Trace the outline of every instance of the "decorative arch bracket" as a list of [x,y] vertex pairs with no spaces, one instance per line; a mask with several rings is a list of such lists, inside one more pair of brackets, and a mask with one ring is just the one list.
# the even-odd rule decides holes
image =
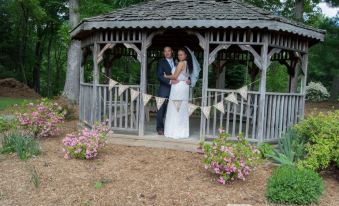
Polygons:
[[137,54],[137,58],[140,63],[141,61],[141,51],[135,44],[131,43],[124,43],[124,46],[129,49],[133,49]]
[[271,58],[274,54],[279,53],[280,53],[282,49],[278,48],[274,48],[268,53],[267,58],[267,68],[271,63]]
[[262,67],[263,65],[261,56],[255,51],[251,45],[238,45],[241,49],[245,51],[249,51],[254,57],[254,62],[258,68],[262,69]]
[[219,51],[225,49],[223,50],[227,50],[231,45],[232,44],[221,44],[217,46],[209,55],[209,59],[208,61],[210,66],[213,62],[214,62],[216,58]]
[[102,50],[101,50],[97,56],[97,63],[100,63],[103,59],[103,55],[106,50],[114,48],[114,46],[117,44],[113,43],[110,43],[106,44]]
[[154,37],[154,36],[158,35],[162,35],[164,32],[164,30],[160,30],[158,31],[152,32],[151,34],[147,36],[145,44],[146,49],[150,47],[152,45],[152,41]]
[[202,35],[198,32],[190,30],[186,30],[187,34],[193,35],[197,36],[197,37],[199,40],[199,46],[203,49],[207,48],[206,47],[207,41],[203,35]]

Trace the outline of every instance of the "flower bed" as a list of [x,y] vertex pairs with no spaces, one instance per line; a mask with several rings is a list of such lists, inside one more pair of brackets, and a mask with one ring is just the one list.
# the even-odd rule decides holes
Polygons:
[[238,141],[229,141],[229,135],[223,132],[219,137],[215,139],[211,145],[207,143],[203,144],[204,157],[205,169],[210,169],[211,171],[219,176],[218,183],[224,184],[228,181],[238,179],[245,180],[245,177],[248,176],[259,159],[260,157],[260,153],[256,146],[252,145],[241,136],[238,137]]
[[104,146],[106,138],[111,132],[107,126],[103,125],[95,125],[92,130],[85,128],[76,134],[67,134],[63,141],[65,155],[64,156],[65,159],[75,158],[78,159],[91,159],[95,158],[98,154],[98,150]]

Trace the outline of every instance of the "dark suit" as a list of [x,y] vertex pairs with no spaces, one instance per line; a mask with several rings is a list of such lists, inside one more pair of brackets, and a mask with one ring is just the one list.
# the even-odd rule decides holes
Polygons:
[[[168,98],[170,94],[171,87],[170,80],[164,77],[164,72],[167,74],[171,74],[171,71],[172,69],[170,65],[167,60],[168,59],[163,59],[158,62],[156,74],[157,77],[160,82],[160,86],[158,92],[158,96],[161,97]],[[157,113],[157,131],[163,131],[164,129],[164,117],[166,112],[167,106],[167,100],[162,106]]]

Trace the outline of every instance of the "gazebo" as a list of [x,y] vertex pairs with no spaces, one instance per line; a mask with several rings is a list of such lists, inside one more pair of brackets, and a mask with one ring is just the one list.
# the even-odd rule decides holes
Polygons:
[[[183,46],[189,46],[197,55],[201,61],[202,70],[201,74],[202,84],[201,90],[194,91],[192,95],[198,95],[201,99],[191,101],[202,106],[212,105],[224,99],[227,95],[235,90],[225,88],[225,67],[232,62],[248,65],[248,73],[253,81],[258,80],[259,84],[257,90],[251,87],[246,99],[239,99],[239,103],[225,102],[225,112],[212,108],[211,115],[208,119],[202,114],[191,121],[192,140],[201,141],[217,135],[219,127],[223,129],[234,137],[241,132],[247,140],[256,143],[277,141],[289,127],[304,117],[305,92],[308,58],[308,49],[313,45],[324,39],[325,31],[316,29],[308,26],[273,14],[242,1],[230,0],[154,0],[148,1],[102,15],[84,19],[71,32],[71,38],[81,40],[83,63],[88,54],[92,54],[93,78],[92,82],[84,82],[84,65],[79,68],[81,73],[79,102],[80,114],[80,120],[90,125],[108,119],[109,126],[117,133],[136,135],[142,137],[155,136],[155,126],[148,122],[147,114],[148,108],[144,106],[142,95],[139,95],[135,101],[131,101],[130,91],[126,90],[123,94],[119,96],[117,84],[110,90],[107,81],[100,82],[100,74],[101,68],[105,68],[106,74],[112,78],[109,71],[112,66],[114,57],[133,56],[140,62],[140,84],[127,86],[142,93],[150,93],[147,86],[147,74],[151,63],[160,58],[163,46],[169,45],[176,49]],[[288,93],[266,92],[266,77],[269,66],[273,62],[277,62],[286,66],[289,77]],[[209,87],[209,72],[212,68],[217,76],[215,88]],[[114,56],[101,62],[108,50]]]

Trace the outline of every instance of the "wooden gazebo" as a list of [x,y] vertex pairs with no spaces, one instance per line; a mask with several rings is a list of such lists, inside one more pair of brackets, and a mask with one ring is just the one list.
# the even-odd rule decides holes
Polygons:
[[[119,96],[117,85],[110,91],[106,82],[99,82],[99,70],[106,65],[98,64],[98,56],[105,46],[118,56],[133,55],[140,63],[140,85],[128,85],[143,93],[147,93],[147,78],[148,64],[151,60],[161,57],[162,46],[171,45],[174,49],[184,46],[188,46],[196,52],[201,59],[202,65],[202,73],[201,106],[207,106],[216,103],[235,90],[220,87],[214,88],[208,88],[208,78],[209,70],[212,66],[216,67],[219,73],[219,86],[225,80],[224,65],[230,62],[250,62],[250,75],[254,81],[259,74],[259,82],[258,91],[249,91],[247,100],[239,99],[239,104],[225,103],[225,115],[214,108],[209,119],[201,114],[195,128],[199,131],[194,137],[197,141],[216,136],[219,128],[223,128],[234,137],[241,132],[249,141],[258,143],[274,141],[280,138],[287,128],[296,123],[302,118],[304,113],[305,91],[309,47],[324,39],[325,32],[275,15],[271,13],[241,1],[231,0],[155,0],[138,4],[98,16],[84,19],[71,33],[72,38],[81,40],[83,55],[84,59],[90,50],[93,55],[93,82],[84,82],[82,65],[81,70],[81,75],[79,105],[80,103],[80,120],[92,124],[97,121],[103,121],[109,118],[109,124],[114,131],[124,133],[128,132],[143,137],[148,135],[145,128],[150,124],[145,122],[145,108],[140,95],[135,102],[130,100],[130,91],[126,90],[123,95]],[[266,92],[266,73],[272,61],[278,62],[286,66],[289,76],[288,93]]]

